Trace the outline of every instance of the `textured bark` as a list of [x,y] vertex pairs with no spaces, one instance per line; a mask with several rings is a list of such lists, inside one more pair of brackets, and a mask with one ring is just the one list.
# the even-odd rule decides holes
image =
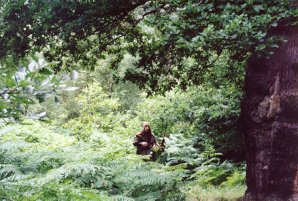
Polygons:
[[298,162],[298,28],[292,27],[280,27],[271,31],[270,34],[283,36],[288,42],[283,42],[280,46],[269,59],[261,57],[253,56],[249,60],[245,84],[245,96],[242,105],[242,111],[241,116],[243,125],[242,128],[245,135],[245,140],[247,163],[247,193],[241,200],[261,201],[278,200],[276,201],[298,200],[298,176],[297,172]]

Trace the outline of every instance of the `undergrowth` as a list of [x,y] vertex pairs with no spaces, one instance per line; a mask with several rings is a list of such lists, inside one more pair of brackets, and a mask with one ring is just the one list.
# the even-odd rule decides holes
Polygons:
[[[88,141],[81,141],[69,131],[47,123],[26,120],[22,123],[6,125],[0,129],[0,200],[26,200],[30,201],[45,200],[132,200],[140,201],[147,200],[172,200],[177,201],[189,198],[197,198],[201,196],[201,192],[205,192],[216,186],[223,189],[229,189],[235,186],[243,188],[243,171],[229,163],[220,164],[212,155],[202,154],[192,148],[190,141],[184,140],[178,143],[177,138],[167,138],[168,147],[166,151],[157,162],[148,162],[148,157],[137,156],[131,142],[131,135],[126,134],[118,135],[112,132],[106,133],[95,130]],[[180,143],[188,143],[187,147]]]

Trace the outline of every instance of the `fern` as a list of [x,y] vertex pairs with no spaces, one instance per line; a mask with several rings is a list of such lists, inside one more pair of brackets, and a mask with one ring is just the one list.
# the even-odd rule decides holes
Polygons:
[[[220,165],[212,160],[218,155],[213,155],[212,148],[207,154],[199,153],[192,145],[192,139],[186,140],[182,139],[179,135],[173,136],[167,141],[169,145],[164,156],[164,164],[153,162],[144,162],[142,157],[135,155],[130,138],[125,134],[118,135],[97,130],[92,133],[89,142],[79,141],[63,129],[58,129],[54,126],[38,122],[30,121],[29,125],[14,125],[17,129],[0,128],[0,135],[4,136],[0,142],[0,199],[13,200],[105,200],[138,200],[161,201],[166,200],[181,201],[185,199],[185,188],[187,188],[190,179],[213,184],[229,185],[223,181],[236,180],[233,176],[234,167],[227,164]],[[39,139],[29,142],[27,136],[34,136]],[[188,170],[190,165],[195,166],[192,171]],[[223,169],[228,171],[221,177]]]
[[0,180],[2,180],[6,178],[10,177],[17,174],[20,174],[20,172],[18,168],[14,165],[8,164],[0,164]]
[[135,199],[133,199],[133,198],[122,195],[116,195],[111,197],[113,201],[135,201]]

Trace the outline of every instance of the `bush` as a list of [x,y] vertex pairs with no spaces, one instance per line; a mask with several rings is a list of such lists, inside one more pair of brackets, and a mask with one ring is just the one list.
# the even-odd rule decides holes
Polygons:
[[[27,121],[25,125],[16,124],[3,127],[0,131],[1,138],[0,145],[0,157],[2,165],[0,165],[0,174],[1,198],[9,200],[56,200],[58,199],[73,200],[142,200],[146,199],[153,200],[184,200],[184,195],[179,189],[186,171],[182,169],[179,171],[171,169],[158,163],[152,162],[147,163],[142,160],[143,158],[133,154],[133,147],[130,140],[124,135],[113,135],[96,131],[92,137],[90,142],[85,142],[79,141],[73,136],[63,130],[47,124],[33,121]],[[31,135],[35,136],[40,140],[33,143],[24,141]]]

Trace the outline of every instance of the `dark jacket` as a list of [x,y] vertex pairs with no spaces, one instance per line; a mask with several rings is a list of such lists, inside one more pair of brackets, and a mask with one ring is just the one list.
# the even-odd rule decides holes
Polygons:
[[[144,132],[139,132],[134,139],[133,144],[133,145],[137,147],[137,154],[142,155],[149,155],[152,147],[156,144],[156,140],[152,133],[147,133],[143,131]],[[139,144],[142,142],[147,142],[148,144],[147,146],[143,146]]]

